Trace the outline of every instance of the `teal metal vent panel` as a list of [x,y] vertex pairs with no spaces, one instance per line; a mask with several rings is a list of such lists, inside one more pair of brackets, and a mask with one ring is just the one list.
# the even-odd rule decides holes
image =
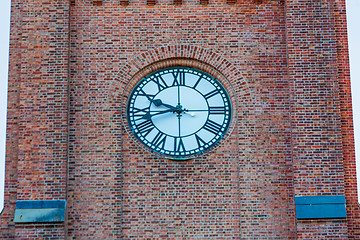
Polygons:
[[15,213],[14,222],[19,223],[32,223],[53,222],[63,222],[65,218],[65,214],[66,200],[37,200],[35,201],[17,201],[16,206]]
[[346,212],[345,199],[344,195],[338,195],[334,196],[295,196],[296,213],[297,219],[317,219],[338,218],[346,218],[347,216]]

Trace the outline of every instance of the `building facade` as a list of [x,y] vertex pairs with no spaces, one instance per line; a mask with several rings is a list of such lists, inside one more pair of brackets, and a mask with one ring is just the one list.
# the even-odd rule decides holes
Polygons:
[[[360,239],[359,210],[357,191],[347,38],[345,0],[133,0],[12,0],[5,191],[5,208],[0,218],[1,239],[286,239]],[[220,138],[214,142],[194,133],[199,152],[189,153],[186,157],[172,158],[159,152],[171,142],[151,135],[152,128],[143,128],[142,121],[148,120],[158,129],[153,112],[132,107],[131,98],[137,94],[148,99],[149,108],[161,106],[158,115],[177,114],[179,137],[173,137],[174,154],[185,151],[187,142],[180,144],[180,119],[189,118],[188,130],[201,114],[191,114],[185,106],[155,102],[166,88],[185,89],[174,77],[173,83],[157,83],[159,93],[141,93],[147,79],[169,69],[185,69],[209,76],[208,82],[221,86],[225,94],[196,89],[196,83],[192,84],[194,96],[203,96],[208,107],[208,121],[212,115],[229,117],[228,125],[221,128],[207,122],[200,128]],[[227,111],[210,101],[221,95],[227,95],[231,106]],[[131,117],[140,113],[142,120],[131,127]]]

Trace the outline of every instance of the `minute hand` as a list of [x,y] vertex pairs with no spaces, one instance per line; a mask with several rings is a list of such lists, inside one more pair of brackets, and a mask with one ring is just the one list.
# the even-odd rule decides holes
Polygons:
[[141,118],[144,119],[150,120],[151,118],[151,117],[162,114],[170,112],[172,112],[175,110],[173,109],[169,109],[167,110],[162,111],[152,114],[150,114],[150,112],[147,113],[142,116]]

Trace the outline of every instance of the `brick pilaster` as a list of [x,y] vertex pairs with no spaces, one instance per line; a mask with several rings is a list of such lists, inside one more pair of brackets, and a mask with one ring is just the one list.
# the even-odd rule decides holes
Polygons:
[[[334,0],[319,1],[307,0],[296,1],[286,0],[286,12],[289,78],[291,86],[292,96],[291,100],[292,108],[291,115],[294,174],[294,190],[296,196],[344,195],[344,180],[342,158],[343,160],[341,128],[340,103],[338,85],[336,40]],[[324,232],[321,226],[327,226],[327,237],[331,237],[344,239],[347,235],[347,229],[346,222],[341,220],[317,221],[297,221],[298,239],[309,237],[320,237]]]

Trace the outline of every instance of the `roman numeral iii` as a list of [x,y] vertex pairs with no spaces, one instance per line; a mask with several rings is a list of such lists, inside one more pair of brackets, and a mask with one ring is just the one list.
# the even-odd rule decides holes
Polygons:
[[225,106],[221,106],[217,107],[209,107],[209,114],[213,114],[215,115],[220,114],[225,115],[226,113],[226,111]]

